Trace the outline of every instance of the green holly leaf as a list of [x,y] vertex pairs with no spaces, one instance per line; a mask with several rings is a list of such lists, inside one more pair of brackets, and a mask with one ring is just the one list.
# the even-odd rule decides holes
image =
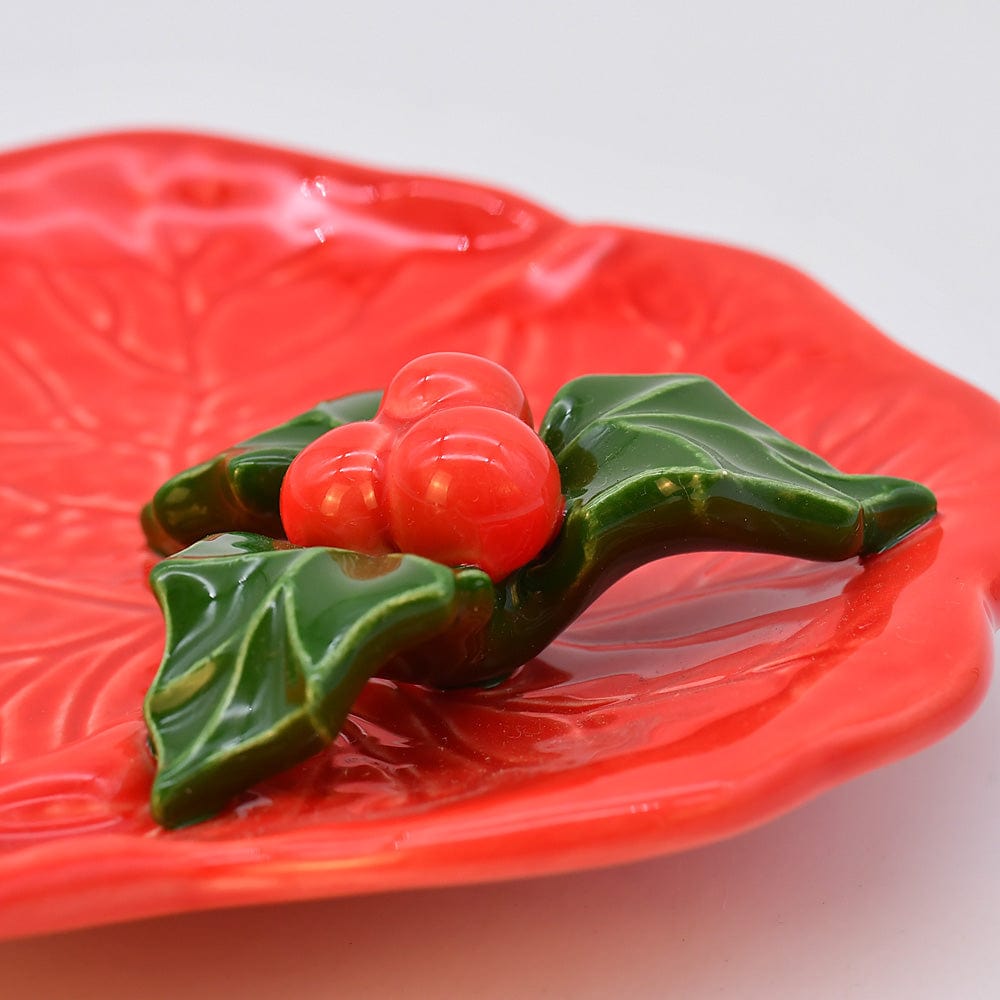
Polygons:
[[589,376],[570,382],[556,395],[539,432],[556,457],[566,501],[565,523],[552,547],[498,585],[498,602],[485,634],[463,647],[461,661],[420,648],[388,668],[394,677],[445,686],[496,681],[539,653],[606,588],[640,564],[690,550],[748,550],[819,560],[838,560],[881,552],[934,516],[935,496],[920,484],[894,477],[844,474],[750,415],[710,380],[692,375]]
[[278,505],[281,482],[290,463],[303,448],[326,432],[345,423],[372,419],[382,396],[380,392],[362,392],[323,403],[283,424],[233,446],[212,459],[181,472],[162,485],[142,511],[141,522],[150,547],[161,554],[174,553],[210,534],[229,531],[244,531],[279,538],[283,537]]
[[[616,532],[611,548],[655,545],[666,553],[694,548],[749,549],[813,559],[839,559],[886,550],[935,513],[934,494],[917,483],[892,477],[844,474],[750,415],[710,380],[694,375],[648,376],[588,376],[567,384],[554,399],[539,433],[555,454],[572,516],[596,522],[590,534],[603,538],[602,548],[609,549],[609,528]],[[656,513],[650,538],[643,527],[647,513]]]
[[328,548],[298,548],[260,536],[233,533],[202,541],[153,568],[151,582],[166,619],[167,637],[162,663],[146,698],[145,713],[158,766],[150,803],[156,820],[166,826],[184,825],[216,813],[239,791],[308,757],[335,738],[364,683],[393,657],[448,630],[458,635],[490,617],[495,593],[487,575],[477,570],[454,570],[412,555],[369,556]]

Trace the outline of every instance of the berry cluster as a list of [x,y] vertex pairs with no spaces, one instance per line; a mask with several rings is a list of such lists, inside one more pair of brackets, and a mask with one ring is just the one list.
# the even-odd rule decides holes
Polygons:
[[533,429],[531,413],[523,391],[514,377],[501,366],[478,356],[450,352],[425,355],[404,366],[389,384],[375,419],[336,427],[305,448],[289,467],[281,489],[281,518],[289,541],[300,546],[324,545],[374,554],[396,551],[411,552],[451,566],[472,565],[483,569],[495,583],[536,556],[559,530],[564,506],[558,469],[551,453]]

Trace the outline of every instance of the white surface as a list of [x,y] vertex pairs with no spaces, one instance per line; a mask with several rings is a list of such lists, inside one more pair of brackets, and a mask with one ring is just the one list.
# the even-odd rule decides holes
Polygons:
[[[176,1],[159,10],[120,1],[99,5],[58,3],[6,6],[0,21],[0,146],[9,147],[81,131],[139,125],[201,128],[299,146],[349,159],[465,176],[511,188],[578,219],[613,221],[703,235],[758,248],[803,267],[912,349],[999,396],[1000,130],[998,126],[1000,6],[993,2],[741,3],[475,3],[249,4]],[[749,835],[689,854],[614,870],[519,883],[187,916],[0,945],[0,979],[5,997],[429,996],[534,997],[935,998],[996,998],[995,943],[1000,933],[1000,789],[997,778],[1000,695],[994,691],[970,723],[936,748],[850,784]]]

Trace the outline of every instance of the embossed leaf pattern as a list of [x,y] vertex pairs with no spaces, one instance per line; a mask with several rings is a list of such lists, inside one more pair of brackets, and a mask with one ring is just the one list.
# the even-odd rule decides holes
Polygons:
[[[780,264],[724,247],[604,226],[573,226],[517,197],[458,182],[392,174],[256,146],[186,135],[121,135],[82,139],[0,157],[0,510],[5,526],[0,577],[0,934],[19,934],[189,908],[543,872],[633,858],[726,835],[789,807],[809,793],[930,740],[957,722],[981,695],[990,655],[983,606],[996,607],[1000,536],[991,500],[1000,484],[1000,422],[995,404],[904,353],[813,282]],[[714,380],[753,414],[845,470],[917,478],[935,490],[943,517],[876,560],[819,565],[741,554],[678,556],[627,576],[525,670],[493,691],[430,692],[379,679],[366,686],[338,741],[297,768],[262,783],[227,815],[183,830],[159,832],[147,808],[154,771],[140,706],[164,647],[160,615],[146,581],[149,560],[136,513],[161,482],[321,400],[377,387],[418,352],[455,349],[486,353],[521,377],[537,413],[568,380],[592,372],[696,371]]]

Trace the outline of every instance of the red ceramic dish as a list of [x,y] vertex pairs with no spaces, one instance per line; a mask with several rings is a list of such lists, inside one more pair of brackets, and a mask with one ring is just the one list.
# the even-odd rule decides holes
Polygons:
[[[612,227],[576,226],[516,197],[464,183],[382,172],[200,135],[97,136],[0,157],[0,508],[6,528],[0,572],[0,932],[22,934],[205,907],[522,876],[636,859],[717,839],[758,824],[834,783],[929,743],[965,718],[985,691],[991,658],[990,616],[1000,604],[1000,528],[992,508],[1000,485],[1000,406],[896,346],[806,277],[774,261],[725,247]],[[254,790],[229,815],[177,832],[156,828],[146,807],[152,772],[140,706],[164,639],[136,513],[167,475],[327,397],[383,385],[407,359],[433,349],[487,354],[517,373],[537,414],[562,382],[581,373],[695,371],[715,379],[751,411],[846,470],[915,477],[937,491],[941,516],[890,552],[863,563],[817,564],[739,554],[686,556],[651,565],[627,578],[509,683],[495,690],[434,693],[381,681],[371,683],[345,733],[329,751]]]

